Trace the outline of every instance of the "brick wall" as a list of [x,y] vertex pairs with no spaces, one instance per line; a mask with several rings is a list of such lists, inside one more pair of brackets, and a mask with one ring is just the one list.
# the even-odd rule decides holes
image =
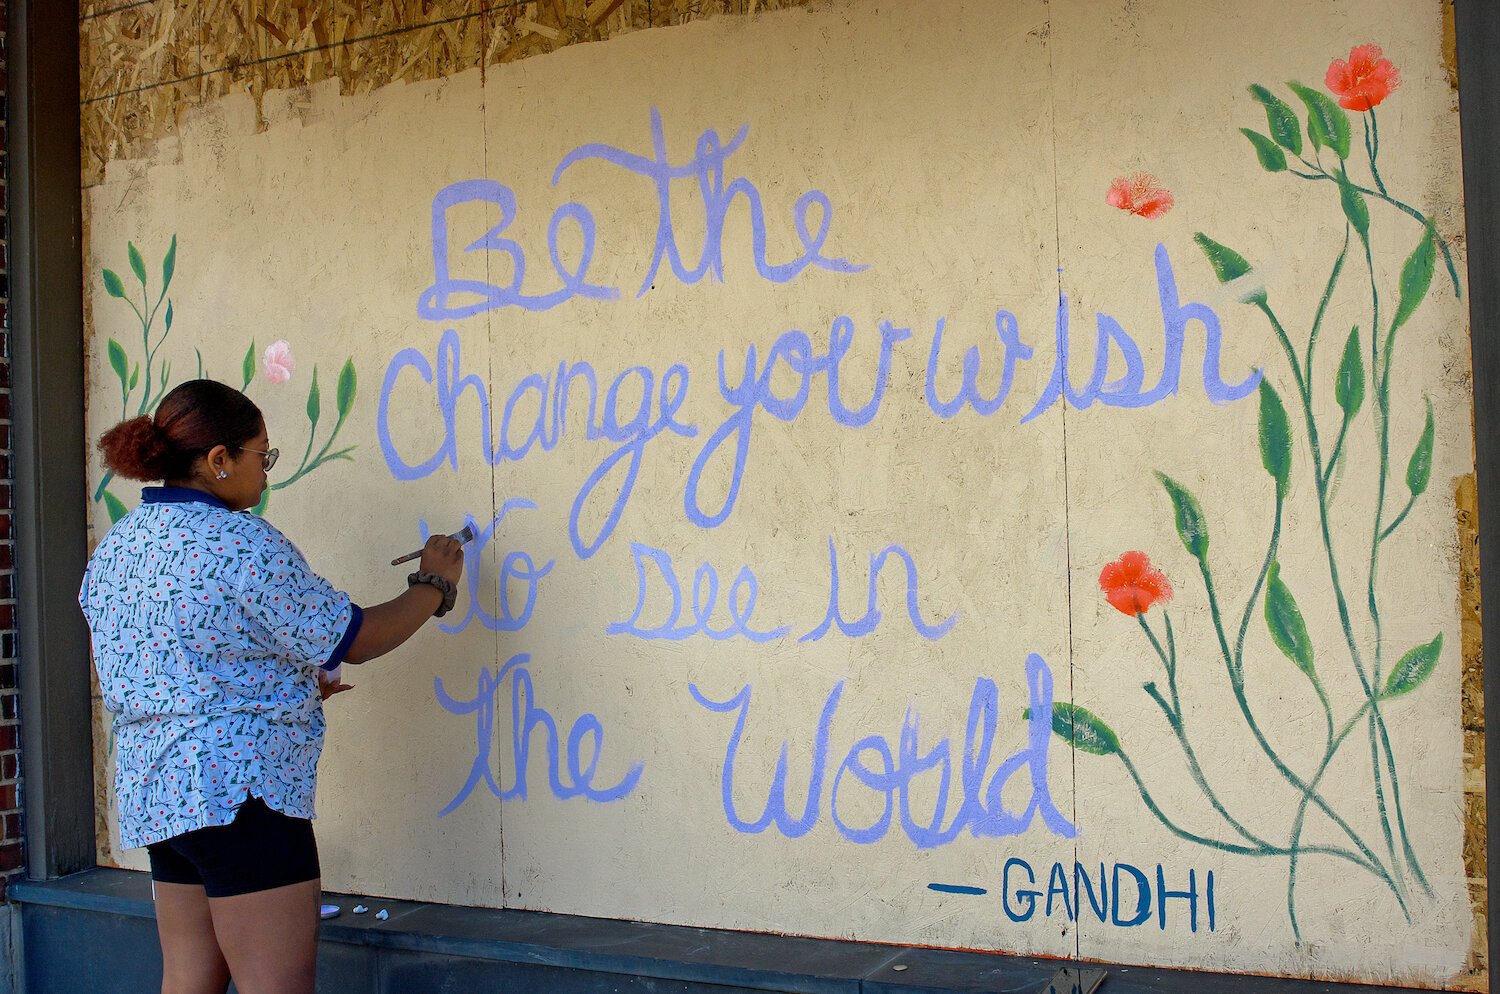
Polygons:
[[8,77],[6,45],[7,0],[0,0],[0,897],[7,883],[21,874],[24,863],[22,835],[19,702],[17,686],[17,652],[12,493],[12,443],[9,318],[8,137],[4,111]]

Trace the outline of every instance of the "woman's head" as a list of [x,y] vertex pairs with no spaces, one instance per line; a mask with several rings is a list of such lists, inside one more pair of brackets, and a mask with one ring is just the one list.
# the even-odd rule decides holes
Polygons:
[[182,383],[163,398],[154,415],[125,420],[105,433],[98,442],[106,465],[120,475],[135,480],[189,483],[214,493],[233,507],[248,507],[257,504],[265,481],[261,452],[268,449],[263,417],[258,407],[239,391],[217,381],[200,379]]

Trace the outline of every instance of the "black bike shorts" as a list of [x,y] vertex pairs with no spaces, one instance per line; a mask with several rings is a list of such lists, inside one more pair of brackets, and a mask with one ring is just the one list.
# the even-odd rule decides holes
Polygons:
[[232,823],[191,831],[148,846],[152,879],[165,883],[201,885],[210,898],[237,896],[316,879],[321,875],[317,848],[310,820],[291,817],[271,809],[258,797],[250,797],[240,806]]

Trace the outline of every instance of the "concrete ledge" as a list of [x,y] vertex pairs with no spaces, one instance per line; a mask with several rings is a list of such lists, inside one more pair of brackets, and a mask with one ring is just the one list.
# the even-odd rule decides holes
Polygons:
[[[327,894],[323,901],[342,906],[342,916],[321,923],[319,994],[411,994],[494,990],[544,994],[918,994],[1045,993],[1048,980],[1065,961],[778,936],[564,915],[391,901],[357,895]],[[23,881],[12,884],[7,895],[21,907],[24,991],[82,994],[154,989],[161,973],[148,876],[142,872],[98,868],[53,881]],[[1142,968],[1106,966],[1108,974],[1099,994],[1199,994],[1210,991],[1280,994],[1375,994],[1398,989]],[[370,907],[368,915],[351,914],[357,903]],[[390,912],[386,922],[373,917],[382,908]]]

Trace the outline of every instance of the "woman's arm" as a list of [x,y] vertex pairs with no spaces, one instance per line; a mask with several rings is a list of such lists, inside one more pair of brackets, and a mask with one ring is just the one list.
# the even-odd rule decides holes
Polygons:
[[[442,603],[443,595],[436,587],[424,582],[410,587],[400,595],[383,603],[364,609],[363,622],[344,658],[346,662],[357,664],[369,661],[390,652],[405,642],[429,619]],[[438,575],[456,584],[461,576],[464,562],[461,544],[443,534],[430,537],[424,547],[419,566],[420,570]]]

